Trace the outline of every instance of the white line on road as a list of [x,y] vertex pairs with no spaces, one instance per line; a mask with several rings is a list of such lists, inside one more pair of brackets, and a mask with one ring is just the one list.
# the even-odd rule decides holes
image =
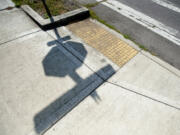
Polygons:
[[176,7],[173,3],[166,0],[151,0],[154,2],[159,5],[167,8],[176,12],[180,13],[180,8]]
[[175,43],[180,46],[180,39],[177,38],[176,35],[178,32],[178,31],[161,23],[150,17],[142,13],[135,10],[134,9],[115,0],[108,0],[105,2],[100,3],[102,4],[121,14],[138,23],[149,29],[165,38]]

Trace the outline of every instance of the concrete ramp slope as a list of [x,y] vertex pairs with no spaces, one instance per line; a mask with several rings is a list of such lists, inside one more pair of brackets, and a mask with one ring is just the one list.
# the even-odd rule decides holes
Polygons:
[[[82,39],[89,46],[100,52],[108,58],[117,65],[120,67],[116,70],[117,72],[113,77],[108,80],[108,82],[118,85],[124,85],[130,87],[137,87],[132,91],[134,91],[149,97],[154,97],[155,99],[174,106],[175,107],[180,108],[180,71],[169,64],[161,60],[157,57],[149,53],[142,50],[136,49],[129,43],[110,30],[106,27],[92,20],[86,20],[78,22],[68,25],[67,28],[78,37]],[[68,44],[66,47],[68,48]],[[89,53],[92,54],[94,53]]]
[[[180,133],[179,121],[180,117],[180,71],[163,61],[147,52],[139,50],[135,56],[118,69],[116,73],[99,87],[64,117],[48,130],[45,133],[45,135],[60,135],[58,134],[67,135],[92,135],[96,134],[107,135],[117,135],[121,134],[126,135],[143,135],[145,134],[150,135],[154,134],[158,135],[162,134],[167,135],[171,134],[175,135],[179,135]],[[88,34],[82,32],[83,28],[76,27],[76,24],[70,24],[75,26],[71,30],[72,32],[76,31],[76,36],[80,35],[81,41],[85,41],[90,47],[94,42],[87,42],[86,38]],[[76,53],[78,49],[77,49],[72,45],[64,44],[67,49],[73,52],[74,55],[81,59],[83,54],[80,50],[80,56]],[[90,97],[98,95],[100,100],[97,102]],[[85,61],[87,64],[93,61],[89,55]],[[105,52],[104,56],[108,56]],[[50,30],[50,34],[55,37],[55,35],[51,34]]]
[[131,91],[142,95],[163,103],[180,109],[180,71],[171,66],[167,63],[148,53],[142,51],[137,55],[128,63],[111,78],[107,81],[109,82],[119,86],[122,86],[127,88]]

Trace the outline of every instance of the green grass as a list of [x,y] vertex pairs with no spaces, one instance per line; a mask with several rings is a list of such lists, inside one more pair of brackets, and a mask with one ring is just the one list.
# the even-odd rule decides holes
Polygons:
[[131,37],[130,35],[124,34],[123,37],[134,42],[137,46],[138,45],[139,48],[145,51],[151,52],[146,48],[146,47],[138,43],[132,38]]
[[130,35],[124,34],[123,37],[134,42],[135,44],[139,46],[139,48],[140,48],[145,51],[149,51],[150,52],[145,46],[141,45],[138,43],[132,38],[131,37]]
[[89,11],[91,18],[95,19],[108,27],[114,30],[119,33],[121,32],[118,30],[113,26],[109,24],[105,21],[101,19],[97,16],[93,10],[89,9]]
[[149,51],[147,48],[142,45],[138,45],[139,47],[140,48],[145,51]]
[[103,0],[99,2],[89,3],[84,5],[85,7],[90,8],[94,7],[101,3],[106,1],[107,0]]
[[127,39],[132,40],[130,36],[126,34],[124,34],[123,37]]
[[94,3],[86,4],[85,7],[90,8],[97,6],[100,2],[96,2]]
[[[45,0],[48,7],[53,17],[54,16],[59,15],[64,13],[78,8],[78,6],[75,1],[71,2],[67,0]],[[12,0],[18,8],[19,7],[22,5],[26,5],[24,4],[28,5],[37,12],[44,18],[48,18],[48,16],[45,9],[43,4],[42,1],[43,0]]]

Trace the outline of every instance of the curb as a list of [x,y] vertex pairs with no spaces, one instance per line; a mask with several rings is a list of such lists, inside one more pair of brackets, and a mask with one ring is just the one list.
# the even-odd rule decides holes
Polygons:
[[[180,69],[180,46],[177,44],[163,37],[157,33],[156,33],[140,24],[130,19],[123,15],[118,13],[101,4],[100,4],[97,6],[92,8],[92,9],[97,15],[99,17],[106,22],[112,26],[113,26],[122,33],[126,35],[129,35],[134,42],[144,46],[145,47],[151,52],[152,52],[158,57],[167,62],[171,65],[178,69]],[[107,14],[103,14],[104,11],[109,11],[105,13]],[[117,21],[118,23],[118,24],[116,23]]]
[[46,30],[54,28],[61,25],[66,25],[71,22],[79,20],[82,20],[89,17],[89,10],[87,8],[83,7],[80,8],[69,12],[65,13],[64,14],[53,17],[54,21],[55,22],[51,22],[50,19],[45,19],[43,18],[28,5],[25,5],[21,6],[22,10],[39,26],[44,30]]

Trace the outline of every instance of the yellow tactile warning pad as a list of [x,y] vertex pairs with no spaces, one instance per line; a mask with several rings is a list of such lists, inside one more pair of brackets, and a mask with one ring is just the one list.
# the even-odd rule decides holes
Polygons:
[[121,67],[137,54],[137,51],[126,43],[113,34],[109,32],[105,29],[104,28],[88,19],[83,21],[82,21],[71,24],[67,26],[69,30],[73,32],[75,35],[79,37],[83,40],[89,45],[96,49],[107,57],[119,66]]

